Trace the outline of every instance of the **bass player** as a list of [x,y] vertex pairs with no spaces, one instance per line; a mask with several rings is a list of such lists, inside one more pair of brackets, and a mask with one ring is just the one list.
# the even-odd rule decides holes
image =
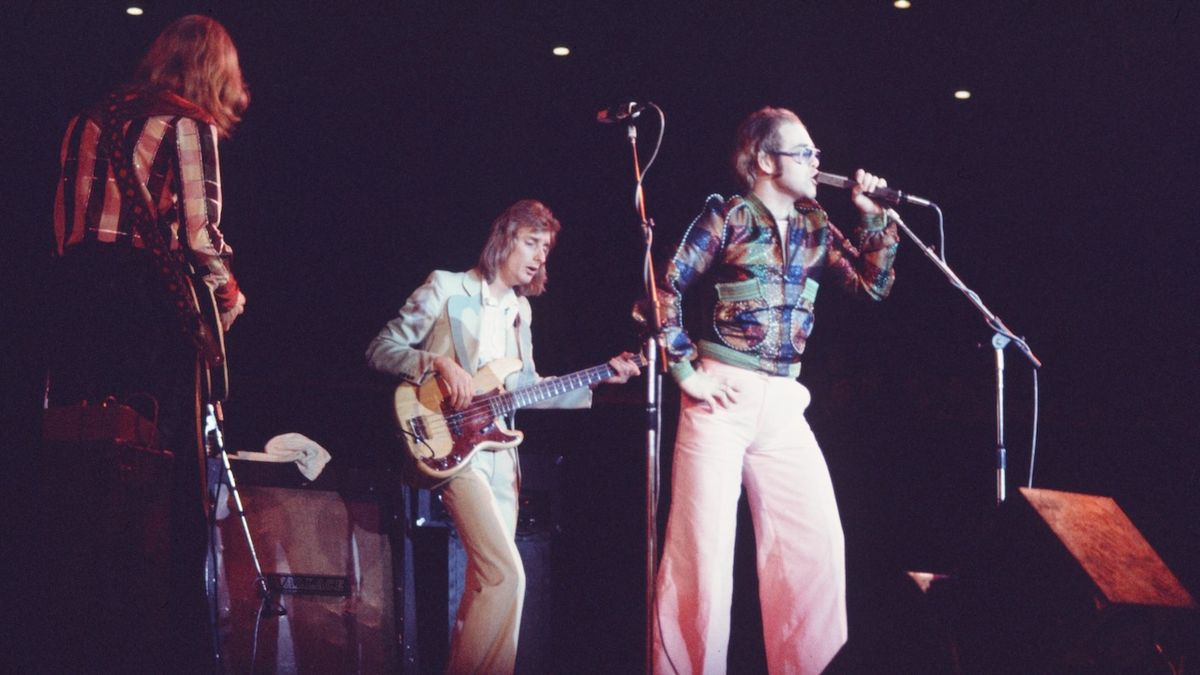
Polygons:
[[[529,199],[515,202],[494,221],[476,268],[466,272],[433,271],[424,284],[410,295],[396,318],[392,319],[369,344],[366,354],[369,367],[417,386],[436,376],[449,408],[463,410],[474,398],[473,377],[483,365],[500,358],[519,358],[523,367],[504,382],[509,391],[539,380],[532,354],[530,297],[544,293],[547,279],[546,261],[562,226],[547,206]],[[467,554],[466,582],[451,638],[448,673],[510,673],[514,670],[525,584],[524,572],[515,541],[518,504],[517,449],[513,448],[475,453],[462,469],[436,488],[458,531]],[[624,353],[608,361],[614,374],[604,382],[620,384],[641,372],[631,354]],[[591,390],[582,388],[545,401],[539,407],[590,408]]]

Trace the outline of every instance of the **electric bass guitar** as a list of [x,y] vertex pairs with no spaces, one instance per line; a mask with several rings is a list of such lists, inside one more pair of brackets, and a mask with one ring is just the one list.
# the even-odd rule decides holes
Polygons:
[[[494,360],[478,370],[471,383],[476,394],[465,408],[456,410],[449,405],[447,393],[440,378],[430,378],[420,386],[404,383],[397,387],[394,397],[396,420],[407,450],[423,477],[440,481],[449,478],[462,469],[477,451],[512,448],[522,441],[524,433],[507,427],[503,417],[519,409],[600,382],[615,375],[616,371],[606,363],[566,375],[544,379],[538,383],[508,391],[504,391],[503,380],[521,369],[523,363],[514,357]],[[644,357],[637,356],[633,358],[640,368],[645,365]]]

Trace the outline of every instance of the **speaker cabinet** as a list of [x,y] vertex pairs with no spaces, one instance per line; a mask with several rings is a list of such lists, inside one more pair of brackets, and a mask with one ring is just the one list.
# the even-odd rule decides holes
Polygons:
[[[391,506],[377,495],[347,491],[250,485],[238,483],[252,538],[271,589],[271,605],[283,607],[285,615],[260,614],[262,603],[256,591],[255,573],[242,528],[226,489],[219,500],[215,540],[218,584],[219,626],[225,670],[230,673],[368,673],[395,672],[399,666],[396,646],[395,585],[390,535],[393,523]],[[241,478],[238,465],[234,474]]]
[[[433,674],[444,672],[449,652],[449,638],[464,590],[466,555],[455,528],[424,526],[412,530],[412,576],[415,580],[415,608],[417,624],[415,635],[418,642],[419,672]],[[552,657],[552,537],[550,532],[517,532],[516,543],[526,574],[526,592],[523,607],[516,665],[517,672],[531,673],[550,672]]]
[[1183,634],[1193,629],[1196,603],[1112,498],[1038,489],[1022,489],[1001,507],[995,527],[967,576],[969,601],[962,621],[972,629],[966,641],[969,669],[1008,672],[1159,672],[1175,650],[1189,648]]
[[170,570],[171,492],[174,481],[172,453],[118,443],[96,442],[46,442],[41,449],[41,477],[37,491],[36,564],[24,576],[30,595],[12,605],[27,608],[32,618],[34,637],[26,647],[36,658],[37,667],[48,672],[79,672],[90,670],[150,671],[165,660],[164,650],[171,644],[172,606]]

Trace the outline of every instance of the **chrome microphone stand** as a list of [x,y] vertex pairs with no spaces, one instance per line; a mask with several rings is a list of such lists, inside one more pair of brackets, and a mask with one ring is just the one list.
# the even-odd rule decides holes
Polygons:
[[[889,218],[894,221],[947,278],[953,286],[961,291],[983,316],[986,323],[993,331],[992,346],[995,353],[996,431],[995,471],[996,475],[996,505],[1000,505],[1006,500],[1007,494],[1006,488],[1007,452],[1005,445],[1004,414],[1004,349],[1011,343],[1028,359],[1035,369],[1042,365],[1023,337],[1017,336],[987,307],[976,293],[966,286],[944,260],[918,238],[893,209],[888,208],[887,213]],[[925,206],[938,207],[925,199]]]
[[661,320],[652,253],[654,220],[647,218],[643,185],[644,172],[639,159],[635,119],[644,108],[653,108],[660,117],[660,131],[654,154],[646,165],[646,171],[654,162],[665,125],[665,114],[655,103],[648,103],[643,107],[628,102],[623,110],[616,111],[608,119],[604,110],[598,117],[599,121],[625,121],[630,145],[636,184],[634,202],[644,239],[644,253],[643,274],[650,316],[645,317],[651,328],[647,332],[644,348],[646,363],[645,447],[646,457],[645,558],[645,672],[649,674],[653,668],[653,640],[655,621],[655,586],[657,562],[657,517],[660,465],[659,453],[660,445],[662,373],[666,362],[658,336]]

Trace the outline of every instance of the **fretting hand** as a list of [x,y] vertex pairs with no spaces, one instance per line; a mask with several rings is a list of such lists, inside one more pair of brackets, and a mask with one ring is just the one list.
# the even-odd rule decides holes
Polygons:
[[617,373],[601,382],[610,384],[623,384],[633,377],[640,375],[641,371],[634,359],[634,355],[628,352],[623,353],[609,360],[608,364]]

